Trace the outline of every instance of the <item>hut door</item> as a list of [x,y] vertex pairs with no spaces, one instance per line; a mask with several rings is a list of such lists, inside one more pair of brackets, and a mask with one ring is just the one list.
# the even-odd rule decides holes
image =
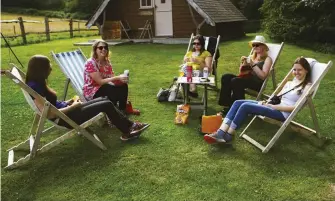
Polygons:
[[173,36],[172,8],[172,0],[154,0],[155,2],[155,35],[158,36]]

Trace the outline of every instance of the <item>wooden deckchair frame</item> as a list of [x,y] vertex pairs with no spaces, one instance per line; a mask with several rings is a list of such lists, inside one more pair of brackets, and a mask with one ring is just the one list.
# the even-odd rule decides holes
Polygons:
[[[25,164],[29,161],[33,159],[38,155],[56,146],[66,140],[71,138],[75,136],[79,133],[85,137],[94,144],[103,150],[107,149],[97,136],[94,134],[90,134],[85,128],[89,126],[101,118],[102,113],[80,125],[77,124],[62,112],[58,110],[58,109],[23,82],[25,78],[25,74],[13,64],[10,64],[13,66],[10,71],[5,72],[6,76],[11,79],[14,83],[20,87],[25,95],[26,99],[30,96],[33,97],[44,105],[42,112],[37,112],[36,109],[38,110],[36,106],[31,106],[35,113],[34,121],[30,130],[28,139],[27,140],[16,145],[7,150],[9,154],[8,155],[8,164],[4,169],[12,169]],[[57,129],[65,129],[68,131],[61,136],[55,139],[40,147],[40,141],[41,137]],[[68,123],[68,124],[75,129],[68,129],[64,127],[59,126],[54,122],[48,119],[47,116],[49,112],[55,114],[58,120],[61,119]],[[14,151],[22,148],[29,145],[30,149],[30,153],[14,162]],[[46,121],[48,121],[54,125],[44,130]],[[20,77],[15,76],[18,73]]]
[[[298,101],[295,108],[284,122],[281,122],[267,117],[259,116],[255,116],[241,133],[240,136],[258,148],[261,149],[263,153],[267,153],[270,149],[275,143],[282,134],[287,127],[289,126],[295,131],[307,136],[315,135],[319,138],[323,139],[325,142],[328,140],[326,137],[322,137],[320,133],[320,129],[314,105],[312,100],[316,92],[321,81],[328,71],[332,65],[332,61],[329,61],[327,64],[323,63],[317,63],[320,65],[327,65],[323,71],[317,79],[313,82],[311,86],[308,90]],[[279,125],[280,127],[279,129],[265,147],[259,143],[246,134],[246,132],[251,125],[257,117],[258,117],[270,123]],[[301,124],[293,121],[294,118],[297,114],[306,104],[308,104],[311,114],[315,130]],[[271,96],[278,94],[284,86],[288,80],[291,74],[292,70],[291,70]],[[270,98],[266,101],[269,102]],[[315,68],[316,63],[313,68]]]
[[[280,43],[282,44],[278,44],[266,43],[270,50],[275,47],[279,48],[278,53],[273,61],[269,71],[268,75],[264,81],[259,92],[256,91],[251,89],[246,88],[245,92],[250,95],[256,97],[256,100],[266,99],[270,96],[263,93],[266,88],[267,84],[268,81],[271,76],[272,79],[273,89],[276,89],[277,87],[275,76],[275,66],[277,62],[282,50],[284,46],[284,42]],[[252,55],[253,51],[253,49],[252,49],[249,55]]]

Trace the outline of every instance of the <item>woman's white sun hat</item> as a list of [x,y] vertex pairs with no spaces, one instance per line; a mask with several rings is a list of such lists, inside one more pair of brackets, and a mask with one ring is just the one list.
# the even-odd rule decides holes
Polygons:
[[267,45],[266,46],[266,41],[264,37],[264,36],[259,35],[255,37],[255,39],[249,42],[249,46],[252,47],[252,44],[257,43],[259,43],[265,45],[267,49],[268,52],[269,49]]

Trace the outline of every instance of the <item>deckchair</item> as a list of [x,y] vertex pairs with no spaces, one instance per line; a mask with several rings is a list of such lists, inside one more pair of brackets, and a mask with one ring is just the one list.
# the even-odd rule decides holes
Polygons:
[[[70,118],[60,111],[49,102],[28,86],[24,83],[25,75],[22,71],[18,69],[15,65],[11,64],[13,66],[10,71],[5,72],[6,76],[10,78],[14,83],[20,87],[28,104],[29,104],[35,115],[31,129],[29,134],[29,138],[25,141],[7,150],[8,152],[8,164],[4,169],[12,169],[22,165],[33,159],[40,154],[56,146],[66,140],[76,136],[78,132],[89,140],[94,144],[103,150],[107,150],[105,146],[95,134],[91,134],[85,128],[89,126],[101,118],[102,113],[87,121],[80,125],[77,124],[73,121]],[[40,142],[41,138],[47,134],[58,129],[65,131],[66,133],[59,137],[55,139],[40,147]],[[16,161],[14,161],[14,151],[26,147],[24,146],[30,147],[30,153],[25,156],[20,158]],[[73,127],[73,129],[68,129],[64,127],[57,125],[59,118],[63,120]],[[32,98],[32,97],[44,104],[43,110],[41,111],[37,108]],[[47,118],[49,112],[54,113],[57,117],[55,121],[52,121]],[[52,125],[51,127],[44,129],[46,122],[50,122]]]
[[153,37],[152,27],[151,24],[150,20],[146,20],[146,21],[143,27],[138,28],[138,30],[142,31],[141,32],[139,38],[139,39],[143,39],[145,36],[147,32],[149,39],[152,39]]
[[[273,63],[272,64],[269,71],[268,75],[264,81],[261,88],[259,92],[248,88],[245,90],[247,94],[256,97],[256,100],[260,100],[265,97],[265,99],[269,97],[270,96],[263,93],[266,87],[270,76],[271,76],[272,79],[273,89],[276,89],[277,86],[275,78],[275,66],[283,48],[284,44],[284,42],[280,43],[282,44],[278,44],[266,43],[266,44],[269,48],[268,55],[272,60]],[[250,55],[253,53],[251,49]]]
[[[328,139],[324,137],[321,137],[319,125],[313,102],[312,101],[317,91],[321,81],[328,71],[332,65],[332,61],[330,61],[326,64],[327,63],[320,63],[313,59],[307,58],[310,64],[312,69],[311,77],[312,81],[312,85],[308,90],[298,101],[295,108],[284,122],[282,122],[269,118],[261,116],[255,116],[239,136],[243,138],[260,149],[261,149],[263,153],[267,153],[269,150],[275,143],[289,125],[293,130],[298,132],[307,136],[315,135],[326,142]],[[279,130],[275,134],[265,147],[259,143],[246,134],[247,130],[257,117],[258,117],[270,123],[276,124],[280,126]],[[306,104],[308,104],[314,124],[315,130],[301,124],[293,121],[294,118],[297,114],[304,106]],[[272,96],[278,94],[284,86],[287,81],[291,75],[292,69],[286,76],[279,86],[273,93],[268,100],[269,101]]]
[[131,30],[131,28],[128,22],[129,21],[123,20],[125,21],[120,21],[120,23],[122,30],[126,35],[129,40],[130,38],[128,32],[132,31]]
[[52,56],[67,78],[66,83],[64,90],[63,96],[63,100],[65,100],[67,95],[69,84],[70,82],[76,92],[76,93],[84,103],[86,100],[84,96],[83,97],[84,75],[84,69],[85,63],[87,59],[79,47],[77,50],[66,52],[57,53],[51,52]]

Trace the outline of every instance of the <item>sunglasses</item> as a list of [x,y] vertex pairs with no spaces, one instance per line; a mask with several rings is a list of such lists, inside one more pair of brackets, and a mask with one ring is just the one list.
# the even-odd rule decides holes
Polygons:
[[200,43],[194,42],[193,41],[193,45],[202,45]]
[[252,47],[257,47],[261,46],[261,44],[252,44]]
[[102,49],[108,50],[108,46],[98,46],[97,49],[102,50],[104,50]]

